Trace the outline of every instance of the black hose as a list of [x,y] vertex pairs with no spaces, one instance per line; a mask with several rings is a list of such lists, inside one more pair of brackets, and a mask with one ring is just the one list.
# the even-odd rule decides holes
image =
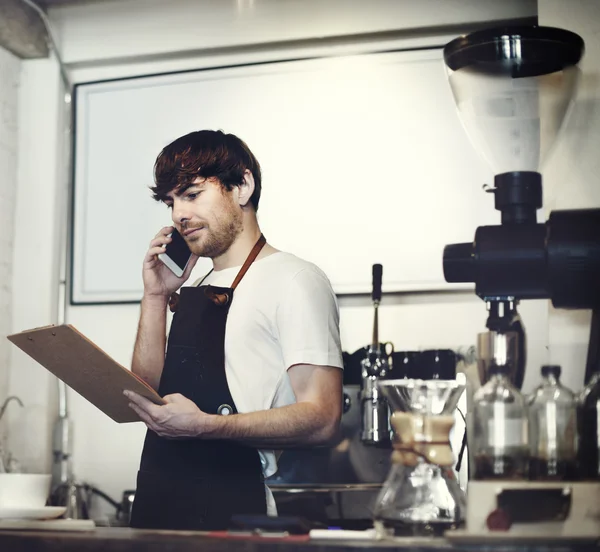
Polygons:
[[93,494],[97,495],[116,508],[118,514],[122,510],[122,505],[118,502],[113,499],[105,493],[97,488],[88,484],[84,484],[84,488],[88,491],[92,492]]
[[463,457],[467,444],[467,431],[465,427],[465,430],[460,450],[457,461],[456,468],[455,468],[457,472],[459,472],[462,464]]

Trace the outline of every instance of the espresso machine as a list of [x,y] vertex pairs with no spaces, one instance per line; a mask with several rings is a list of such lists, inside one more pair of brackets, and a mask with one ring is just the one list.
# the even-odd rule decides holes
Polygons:
[[[495,171],[494,185],[484,190],[493,195],[496,209],[501,213],[501,224],[476,228],[474,241],[447,245],[444,250],[443,266],[446,282],[474,283],[476,294],[486,303],[489,314],[486,331],[478,336],[479,378],[485,384],[489,366],[505,366],[516,387],[521,387],[525,365],[525,331],[516,309],[520,300],[550,299],[555,308],[593,310],[585,382],[600,370],[600,209],[586,209],[553,211],[546,222],[538,222],[536,213],[542,206],[542,176],[539,171],[569,110],[579,77],[578,64],[584,52],[584,42],[578,35],[562,29],[534,26],[515,26],[478,31],[451,41],[444,47],[444,57],[451,89],[463,124],[472,142]],[[491,535],[500,531],[511,536],[600,537],[600,481],[533,482],[526,479],[509,480],[470,480],[468,484],[466,530],[469,534]]]

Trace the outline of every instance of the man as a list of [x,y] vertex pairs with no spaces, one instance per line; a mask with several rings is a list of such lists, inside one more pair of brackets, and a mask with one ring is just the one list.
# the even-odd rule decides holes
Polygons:
[[[163,395],[166,404],[159,406],[128,390],[130,405],[148,426],[142,456],[131,523],[133,527],[206,530],[225,529],[232,514],[276,514],[273,498],[263,480],[276,471],[275,449],[328,443],[336,433],[341,415],[342,363],[337,302],[327,278],[316,266],[268,245],[261,233],[256,214],[261,192],[260,165],[245,143],[234,135],[211,131],[200,131],[183,136],[164,148],[156,160],[154,197],[171,208],[173,227],[163,228],[151,242],[143,264],[144,295],[131,370]],[[193,256],[181,279],[157,259],[175,227],[185,237]],[[170,297],[187,280],[199,256],[212,258],[213,270],[197,285],[182,287],[166,346],[166,315]]]

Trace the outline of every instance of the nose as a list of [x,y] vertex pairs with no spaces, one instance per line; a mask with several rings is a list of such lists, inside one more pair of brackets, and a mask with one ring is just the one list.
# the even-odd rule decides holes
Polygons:
[[173,204],[172,213],[172,219],[175,224],[182,224],[186,222],[190,219],[191,215],[189,209],[184,202],[175,200]]

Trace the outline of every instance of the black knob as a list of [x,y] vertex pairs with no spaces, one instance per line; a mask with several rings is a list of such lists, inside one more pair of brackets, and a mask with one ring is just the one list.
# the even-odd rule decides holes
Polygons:
[[350,409],[352,405],[352,401],[350,396],[346,393],[343,393],[343,414],[347,413]]
[[453,283],[474,282],[476,275],[475,271],[476,267],[475,263],[473,243],[459,243],[446,245],[443,252],[443,269],[446,282]]
[[374,264],[372,268],[372,274],[373,278],[372,283],[372,297],[373,301],[380,301],[382,293],[381,289],[382,285],[382,264]]
[[557,365],[543,365],[541,368],[541,372],[542,376],[547,377],[552,374],[555,378],[559,378],[561,374],[561,366]]

